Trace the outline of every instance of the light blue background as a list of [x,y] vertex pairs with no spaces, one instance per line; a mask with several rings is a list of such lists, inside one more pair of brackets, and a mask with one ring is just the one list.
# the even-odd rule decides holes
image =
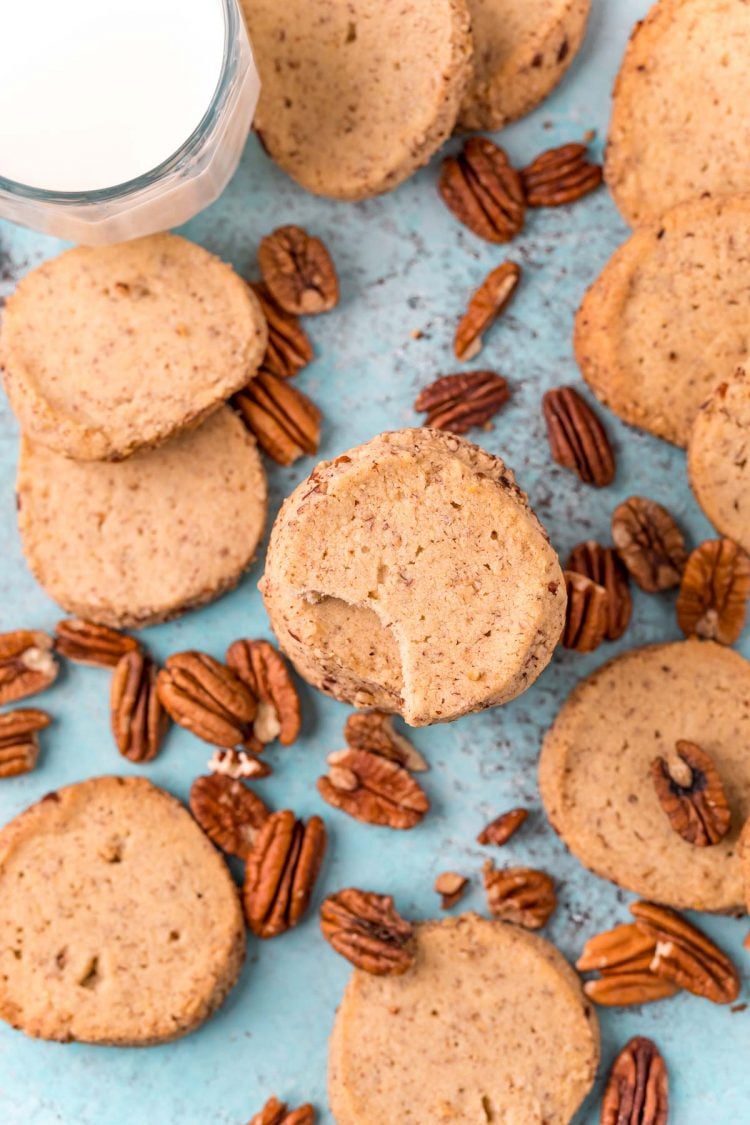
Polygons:
[[[457,224],[436,196],[436,162],[391,195],[352,207],[307,196],[274,167],[251,138],[241,166],[222,199],[186,227],[185,233],[254,277],[257,240],[280,223],[299,222],[326,240],[340,272],[342,304],[333,314],[307,321],[318,358],[298,379],[325,413],[321,456],[330,457],[384,429],[419,424],[411,405],[422,384],[457,367],[450,351],[454,325],[466,299],[491,266],[511,255],[525,268],[521,288],[473,367],[493,366],[509,378],[514,396],[491,432],[472,435],[511,463],[564,559],[575,542],[592,535],[607,540],[611,508],[634,491],[667,503],[695,543],[711,533],[687,487],[682,452],[606,417],[619,462],[616,483],[599,492],[551,463],[539,407],[545,388],[580,380],[571,350],[572,317],[584,291],[626,232],[605,189],[563,210],[530,212],[526,231],[508,248],[486,245]],[[624,639],[586,658],[562,651],[529,693],[502,709],[416,733],[414,740],[432,764],[425,781],[434,809],[418,829],[404,834],[358,824],[321,803],[314,786],[328,752],[339,747],[347,709],[304,688],[305,736],[293,748],[269,750],[275,773],[258,788],[272,805],[325,815],[332,841],[317,896],[347,884],[392,891],[405,915],[423,919],[438,912],[432,881],[444,869],[463,871],[474,880],[463,906],[484,910],[479,870],[486,853],[473,840],[487,818],[518,803],[533,809],[528,825],[498,859],[546,867],[559,882],[560,905],[546,933],[573,959],[589,935],[627,917],[627,895],[584,871],[547,826],[537,797],[536,762],[542,735],[572,684],[603,660],[636,644],[678,637],[672,596],[649,597],[636,591],[634,620]],[[326,1123],[326,1041],[349,968],[322,942],[313,910],[298,930],[264,945],[251,940],[242,980],[216,1018],[185,1040],[145,1051],[40,1043],[0,1026],[0,1121],[6,1125],[244,1124],[273,1091],[295,1104],[310,1099]],[[740,1013],[685,995],[648,1008],[602,1013],[603,1067],[634,1032],[655,1037],[670,1064],[674,1123],[732,1125],[750,1120],[750,1011]],[[55,715],[37,771],[26,777],[0,783],[0,823],[53,788],[96,774],[141,772],[118,756],[108,730],[108,674],[71,665],[39,703]],[[587,43],[564,84],[536,113],[504,132],[503,143],[516,163],[594,128],[600,145],[606,132],[610,88],[632,22],[647,10],[646,0],[595,0]],[[0,626],[52,628],[60,613],[34,582],[24,564],[15,526],[13,482],[17,448],[17,426],[3,399],[0,408]],[[194,646],[220,656],[233,638],[269,632],[256,584],[263,566],[259,561],[238,590],[210,607],[144,634],[157,657]],[[142,772],[184,799],[211,750],[184,732],[173,729],[159,758]],[[0,224],[0,293],[7,295],[18,277],[60,248],[56,241]],[[745,920],[701,919],[746,973]],[[309,459],[287,469],[269,466],[272,509],[313,466]],[[597,1122],[601,1078],[579,1121]]]

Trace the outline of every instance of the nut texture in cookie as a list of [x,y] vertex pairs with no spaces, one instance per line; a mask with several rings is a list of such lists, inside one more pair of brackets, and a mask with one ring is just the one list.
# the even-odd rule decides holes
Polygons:
[[[541,794],[549,820],[576,857],[592,871],[648,899],[677,908],[722,912],[739,909],[743,900],[738,850],[738,834],[750,811],[750,664],[739,654],[711,641],[690,640],[636,649],[610,661],[577,686],[563,706],[544,740],[539,773]],[[732,816],[729,833],[715,846],[697,848],[675,832],[661,805],[650,775],[651,764],[658,756],[672,762],[678,740],[690,740],[710,754],[723,785]]]
[[244,958],[245,936],[238,894],[229,872],[215,849],[178,801],[143,778],[99,777],[50,793],[0,830],[0,1017],[30,1035],[45,1039],[126,1045],[145,1045],[170,1040],[194,1029],[218,1008],[237,979]]
[[750,377],[745,369],[739,369],[733,375],[716,387],[695,417],[688,447],[688,472],[693,493],[707,517],[720,532],[750,552]]
[[386,1125],[443,1121],[466,1125],[487,1121],[567,1125],[594,1082],[599,1053],[598,1024],[575,973],[551,943],[510,925],[466,914],[416,926],[415,965],[402,976],[375,976],[358,969],[352,975],[337,1014],[329,1052],[329,1099],[336,1125]]
[[231,268],[201,247],[175,235],[161,234],[107,247],[77,247],[39,266],[24,278],[6,304],[0,350],[7,395],[27,437],[77,460],[118,460],[199,422],[250,380],[264,354],[267,336],[266,322],[256,296]]
[[217,597],[236,584],[254,556],[263,531],[266,512],[266,478],[254,441],[232,410],[223,407],[197,428],[179,435],[156,449],[143,451],[123,462],[75,462],[25,439],[22,444],[17,480],[18,518],[24,552],[32,572],[49,594],[70,613],[110,626],[143,625],[158,622]]

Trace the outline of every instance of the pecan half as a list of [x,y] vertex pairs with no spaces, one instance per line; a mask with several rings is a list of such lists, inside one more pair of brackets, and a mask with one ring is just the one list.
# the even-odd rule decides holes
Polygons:
[[402,766],[375,753],[349,748],[331,753],[327,760],[330,768],[328,775],[319,778],[317,782],[318,791],[326,802],[356,819],[366,823],[386,826],[396,829],[410,829],[420,822],[430,807],[428,798],[418,783]]
[[445,910],[449,909],[457,903],[462,897],[469,882],[468,878],[456,872],[448,871],[438,875],[434,884],[434,891],[441,896],[441,908]]
[[266,640],[243,640],[234,641],[227,650],[225,657],[226,664],[248,688],[258,700],[258,708],[254,724],[254,733],[261,743],[265,744],[277,738],[282,745],[291,745],[299,735],[301,724],[300,701],[287,663],[277,650]]
[[511,165],[503,149],[487,138],[479,136],[468,138],[458,156],[450,156],[442,162],[438,186],[439,193],[444,202],[460,222],[481,238],[493,243],[509,242],[523,227],[526,207],[523,187],[520,175]]
[[271,766],[251,753],[235,749],[217,749],[207,764],[207,768],[213,773],[224,775],[236,780],[243,779],[259,779],[269,776],[272,772]]
[[414,404],[415,411],[428,413],[424,424],[429,427],[460,434],[465,433],[473,427],[484,427],[505,404],[510,399],[510,391],[506,380],[500,375],[492,371],[483,370],[474,372],[442,376],[421,391]]
[[315,453],[319,447],[321,413],[312,401],[295,387],[262,369],[232,400],[249,430],[253,433],[262,449],[275,461],[282,465],[289,465],[301,457]]
[[730,539],[704,541],[690,554],[684,570],[676,605],[678,625],[687,636],[695,635],[729,645],[737,641],[744,627],[748,599],[750,595],[750,557]]
[[162,704],[173,720],[207,742],[226,748],[233,748],[241,744],[250,749],[260,748],[251,728],[257,712],[256,699],[235,673],[207,654],[195,651],[172,654],[157,675],[157,691]]
[[514,867],[496,870],[492,861],[487,860],[483,866],[483,875],[489,911],[496,917],[532,929],[537,929],[544,926],[554,911],[557,903],[554,882],[547,873],[532,868]]
[[604,547],[594,540],[587,540],[574,547],[568,560],[567,569],[582,574],[605,589],[608,595],[606,639],[615,640],[622,636],[630,621],[632,610],[632,600],[630,592],[627,571],[613,548]]
[[519,283],[521,275],[521,267],[513,261],[505,261],[492,270],[471,296],[468,306],[457,327],[454,340],[454,353],[459,360],[464,361],[474,358],[481,350],[483,335],[507,306]]
[[416,772],[426,771],[429,767],[425,759],[407,738],[398,733],[394,728],[392,715],[378,711],[356,712],[348,717],[344,729],[345,739],[349,747],[374,753],[395,762],[409,770]]
[[585,994],[597,1005],[607,1007],[639,1006],[669,998],[681,990],[678,986],[646,969],[607,974],[598,979],[586,981],[583,986]]
[[251,288],[258,299],[267,322],[268,332],[267,348],[261,365],[263,369],[280,378],[289,378],[295,375],[313,359],[314,353],[312,345],[297,317],[283,309],[273,298],[267,286],[263,284],[252,284]]
[[485,826],[477,837],[477,842],[481,845],[492,845],[503,846],[520,828],[528,817],[528,810],[520,807],[511,810],[498,816]]
[[244,860],[252,848],[259,831],[272,814],[263,801],[240,781],[232,779],[225,775],[215,773],[196,778],[190,789],[189,806],[193,815],[203,830],[215,844],[223,850]]
[[600,1121],[602,1125],[666,1125],[668,1118],[668,1076],[665,1063],[656,1045],[648,1038],[638,1036],[631,1039],[620,1052],[611,1067],[604,1093]]
[[125,654],[118,663],[113,674],[110,693],[112,731],[119,752],[133,762],[147,762],[156,757],[169,724],[169,718],[157,694],[157,669],[151,658],[140,650],[136,649]]
[[582,574],[567,569],[564,573],[567,592],[566,619],[561,641],[564,647],[583,653],[592,652],[605,640],[609,618],[609,597],[606,589]]
[[289,809],[271,815],[259,831],[252,850],[247,856],[243,900],[246,918],[250,929],[259,937],[265,939],[277,936],[297,925],[307,908],[325,853],[327,837],[324,823],[319,816],[310,817],[306,825]]
[[731,822],[731,813],[721,779],[710,754],[692,742],[680,739],[676,744],[677,762],[669,762],[663,757],[656,757],[651,764],[651,775],[658,799],[674,830],[687,842],[696,846],[705,847],[719,843],[728,832]]
[[520,172],[527,204],[532,207],[557,206],[573,202],[601,185],[603,175],[601,165],[587,160],[587,145],[582,143],[571,143],[543,152]]
[[70,618],[58,622],[55,631],[55,646],[58,653],[70,660],[84,664],[101,667],[115,667],[126,653],[137,651],[140,647],[138,640],[115,629],[78,618]]
[[46,689],[55,681],[60,668],[52,652],[53,642],[49,634],[36,630],[16,630],[0,635],[0,705],[19,700]]
[[586,944],[575,966],[581,972],[598,971],[602,978],[585,982],[583,988],[590,999],[601,1006],[619,1006],[638,1005],[663,999],[675,994],[680,989],[677,985],[656,975],[650,967],[656,948],[656,942],[634,923],[627,923],[594,936]]
[[412,966],[414,959],[413,939],[414,927],[401,917],[395,908],[392,896],[349,888],[328,896],[320,906],[320,922],[323,935],[336,951],[359,968],[375,975],[402,975]]
[[326,312],[335,307],[339,299],[339,289],[336,271],[328,250],[320,239],[310,236],[303,228],[293,225],[279,227],[261,240],[258,251],[258,261],[263,278],[274,299],[287,312],[296,315],[308,315]]
[[651,971],[686,990],[720,1004],[730,1003],[737,999],[740,988],[739,973],[729,957],[704,934],[674,910],[646,902],[631,903],[630,909],[639,927],[657,943],[651,965]]
[[669,589],[679,584],[687,559],[687,553],[683,536],[672,516],[663,506],[648,498],[632,496],[615,508],[612,518],[612,537],[617,552],[633,579],[644,591],[652,593]]
[[29,772],[35,768],[39,752],[38,732],[48,726],[51,721],[50,716],[42,710],[29,708],[11,711],[0,715],[0,778],[14,777]]
[[306,1103],[294,1110],[289,1110],[286,1103],[280,1102],[274,1095],[267,1102],[261,1111],[252,1117],[248,1125],[315,1125],[316,1116],[312,1104]]
[[615,476],[615,463],[613,451],[605,430],[597,415],[582,396],[570,385],[545,392],[542,401],[543,411],[547,426],[549,444],[552,457],[560,465],[575,472],[584,483],[602,487],[611,483]]

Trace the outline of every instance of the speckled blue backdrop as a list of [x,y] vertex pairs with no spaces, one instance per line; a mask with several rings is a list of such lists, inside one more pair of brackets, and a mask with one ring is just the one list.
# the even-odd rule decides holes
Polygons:
[[[481,443],[509,460],[564,558],[573,543],[591,535],[606,539],[612,506],[636,490],[670,506],[695,543],[711,533],[686,485],[683,453],[606,417],[619,462],[616,483],[603,491],[592,490],[550,462],[540,412],[542,390],[579,379],[571,349],[572,317],[585,288],[626,233],[605,189],[572,207],[531,213],[525,233],[509,249],[485,245],[460,227],[437,199],[434,164],[390,196],[353,206],[319,200],[303,193],[272,165],[251,138],[241,166],[222,199],[186,227],[184,232],[253,277],[258,238],[283,222],[299,222],[326,239],[339,269],[343,303],[333,314],[307,322],[318,358],[298,379],[325,412],[321,456],[333,456],[382,430],[419,423],[410,406],[423,383],[455,368],[451,350],[453,327],[468,294],[494,264],[511,254],[524,265],[524,280],[509,312],[491,333],[476,366],[494,366],[511,380],[514,398],[491,432],[478,434]],[[484,909],[476,833],[489,816],[518,803],[531,807],[533,816],[502,858],[546,867],[559,881],[560,905],[546,933],[573,959],[587,936],[627,917],[627,895],[583,870],[551,831],[539,806],[535,766],[542,734],[572,684],[607,657],[639,643],[678,637],[672,598],[636,594],[634,620],[624,639],[586,658],[561,651],[533,689],[509,706],[414,735],[432,768],[425,777],[434,810],[414,832],[398,833],[359,824],[323,805],[313,785],[328,751],[339,747],[347,709],[304,689],[305,736],[293,748],[269,750],[275,771],[260,790],[272,805],[325,813],[332,841],[317,895],[350,884],[393,891],[404,914],[423,919],[437,912],[432,882],[439,871],[454,868],[473,877],[464,906]],[[349,968],[321,941],[314,910],[297,930],[265,945],[252,941],[242,979],[219,1014],[198,1032],[172,1045],[142,1050],[47,1045],[0,1026],[0,1121],[5,1125],[133,1125],[146,1121],[162,1125],[243,1125],[272,1091],[294,1102],[312,1100],[329,1123],[325,1091],[326,1041]],[[736,1125],[750,1121],[750,1015],[685,995],[665,1003],[602,1014],[603,1068],[634,1032],[653,1036],[664,1051],[672,1075],[673,1121],[681,1125]],[[56,716],[36,772],[0,784],[1,823],[52,788],[103,772],[140,772],[118,757],[108,730],[108,673],[72,665],[40,702]],[[588,41],[563,86],[536,113],[505,132],[502,139],[514,160],[524,162],[545,148],[597,129],[599,144],[606,133],[610,88],[631,24],[647,10],[647,0],[595,0]],[[19,435],[4,400],[0,410],[0,628],[53,626],[60,614],[25,568],[15,527],[13,481]],[[259,561],[237,591],[210,607],[146,633],[145,639],[160,659],[178,649],[198,646],[220,656],[234,637],[269,632],[258,592]],[[206,745],[175,729],[158,759],[142,772],[183,798],[210,754]],[[0,224],[0,295],[9,293],[17,277],[60,248],[56,241]],[[748,957],[741,947],[747,921],[707,917],[701,921],[747,971]],[[305,460],[289,469],[270,468],[272,510],[313,465]],[[578,1121],[597,1122],[601,1078]]]

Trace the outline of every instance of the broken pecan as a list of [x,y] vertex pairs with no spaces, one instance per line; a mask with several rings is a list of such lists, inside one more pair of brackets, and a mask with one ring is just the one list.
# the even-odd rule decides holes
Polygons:
[[730,539],[705,541],[690,554],[684,570],[676,605],[678,625],[687,636],[695,635],[729,645],[737,641],[744,627],[748,598],[750,594],[750,557]]
[[583,653],[592,652],[603,642],[606,637],[609,615],[609,597],[606,589],[582,574],[567,569],[564,573],[567,592],[566,618],[562,638],[564,647]]
[[615,463],[613,451],[605,430],[597,415],[592,408],[573,387],[567,386],[547,391],[542,398],[543,411],[547,426],[549,444],[552,457],[560,465],[575,472],[583,482],[601,487],[611,484],[615,475]]
[[594,540],[587,540],[574,547],[568,560],[567,569],[582,574],[605,589],[608,594],[606,639],[615,640],[622,636],[629,623],[632,610],[632,601],[629,588],[627,571],[613,548],[604,547]]
[[53,640],[47,633],[35,630],[16,630],[0,635],[0,705],[19,700],[44,690],[54,682],[59,672],[59,667],[52,652]]
[[438,186],[440,196],[459,221],[480,237],[492,243],[509,242],[523,227],[526,207],[523,186],[520,175],[511,165],[504,150],[487,138],[475,136],[468,139],[457,156],[450,156],[442,162]]
[[115,667],[125,654],[140,649],[140,644],[136,639],[114,629],[79,618],[70,618],[58,622],[55,631],[55,648],[62,656],[79,663],[101,667]]
[[477,837],[477,842],[482,845],[492,845],[503,846],[516,833],[526,820],[528,816],[528,810],[518,807],[498,816],[484,827]]
[[193,815],[209,838],[221,849],[242,859],[246,859],[257,837],[259,831],[272,814],[261,798],[239,781],[222,774],[215,773],[196,778],[190,789],[189,806]]
[[635,923],[627,923],[596,935],[588,940],[575,966],[580,972],[597,971],[602,974],[600,979],[585,982],[584,991],[599,1006],[619,1006],[638,1005],[666,998],[679,991],[678,986],[656,975],[650,968],[656,946],[655,941],[641,930]]
[[394,728],[392,715],[378,711],[356,712],[348,717],[344,729],[345,739],[349,747],[374,753],[393,761],[411,771],[419,772],[428,770],[428,764],[424,758],[408,739],[397,732]]
[[518,924],[530,929],[537,929],[543,927],[556,908],[556,896],[554,882],[548,874],[536,869],[519,867],[496,870],[492,861],[487,860],[483,866],[483,875],[489,911],[497,918]]
[[243,750],[231,749],[217,749],[212,756],[207,765],[212,773],[224,775],[236,780],[243,779],[260,779],[268,776],[273,772],[269,764],[254,755]]
[[118,750],[125,757],[134,762],[147,762],[156,757],[169,724],[169,718],[157,694],[157,668],[149,656],[138,649],[123,654],[113,673],[110,693],[112,730]]
[[258,708],[254,723],[254,733],[261,743],[265,744],[277,738],[282,745],[291,745],[299,735],[301,723],[300,701],[286,661],[268,641],[262,640],[238,640],[232,643],[227,650],[225,658],[226,664],[257,698]]
[[162,704],[173,720],[207,742],[225,748],[232,748],[242,744],[249,749],[263,748],[254,737],[252,726],[257,710],[256,700],[235,673],[207,654],[195,651],[172,654],[157,675],[157,691]]
[[392,896],[349,888],[328,896],[320,906],[321,932],[335,950],[359,968],[375,975],[401,975],[410,968],[414,960],[413,938],[414,932],[413,926],[399,915],[395,908]]
[[587,160],[587,145],[582,143],[569,143],[542,153],[520,172],[527,205],[534,207],[550,207],[571,203],[593,190],[601,184],[603,176],[601,165]]
[[287,1104],[281,1102],[274,1096],[269,1099],[262,1110],[253,1116],[248,1125],[315,1125],[315,1112],[311,1104],[306,1103],[295,1110],[288,1110]]
[[48,726],[51,721],[50,716],[42,710],[29,708],[11,711],[0,715],[0,778],[14,777],[29,772],[34,769],[38,758],[39,748],[38,732]]
[[721,779],[710,754],[692,742],[680,739],[676,744],[677,762],[669,762],[663,757],[656,757],[651,764],[651,775],[659,801],[673,828],[685,841],[700,847],[715,845],[723,839],[730,827],[731,813]]
[[387,826],[396,829],[410,829],[420,822],[430,807],[428,798],[418,783],[402,766],[377,754],[362,750],[349,748],[331,753],[327,760],[330,768],[328,775],[318,778],[317,787],[324,800],[332,806],[365,823]]
[[249,429],[253,433],[262,449],[275,461],[282,465],[290,465],[302,456],[316,453],[319,444],[321,414],[313,402],[295,387],[262,369],[232,400]]
[[612,517],[612,538],[618,554],[634,580],[644,591],[652,593],[669,589],[679,584],[687,559],[687,552],[681,531],[668,511],[654,500],[634,495],[616,507]]
[[297,317],[283,309],[273,298],[267,286],[263,284],[252,284],[251,288],[258,299],[265,317],[268,329],[268,342],[261,368],[280,378],[289,378],[295,375],[313,359],[314,352],[309,339]]
[[434,885],[434,889],[441,897],[441,908],[445,910],[449,909],[461,899],[469,882],[468,878],[456,872],[446,871],[437,876]]
[[427,413],[425,426],[461,434],[465,433],[473,427],[484,427],[511,397],[506,379],[492,371],[482,371],[442,376],[421,391],[414,404],[415,411]]
[[324,823],[319,816],[310,817],[306,825],[289,809],[271,815],[259,831],[252,849],[247,857],[243,899],[246,918],[250,929],[259,937],[265,939],[277,936],[297,925],[307,908],[324,856],[327,837]]
[[721,1004],[734,1002],[741,988],[739,973],[729,957],[704,934],[674,910],[646,902],[631,903],[630,909],[639,927],[657,943],[650,967],[651,971],[692,993]]
[[454,353],[459,360],[467,361],[479,354],[482,344],[482,337],[508,304],[520,281],[521,267],[512,261],[505,261],[492,270],[471,296],[468,306],[457,327],[454,340]]
[[275,301],[287,312],[296,315],[310,315],[330,311],[339,301],[339,291],[337,274],[328,250],[320,239],[310,236],[302,227],[287,225],[279,228],[261,240],[258,251],[258,261],[263,278]]
[[670,981],[659,977],[649,970],[645,969],[606,974],[598,979],[586,981],[583,986],[585,994],[597,1005],[607,1007],[637,1006],[666,999],[680,991],[679,986]]
[[658,1049],[650,1039],[638,1036],[631,1039],[619,1053],[611,1068],[604,1093],[600,1121],[602,1125],[666,1125],[668,1118],[668,1078],[666,1066]]

